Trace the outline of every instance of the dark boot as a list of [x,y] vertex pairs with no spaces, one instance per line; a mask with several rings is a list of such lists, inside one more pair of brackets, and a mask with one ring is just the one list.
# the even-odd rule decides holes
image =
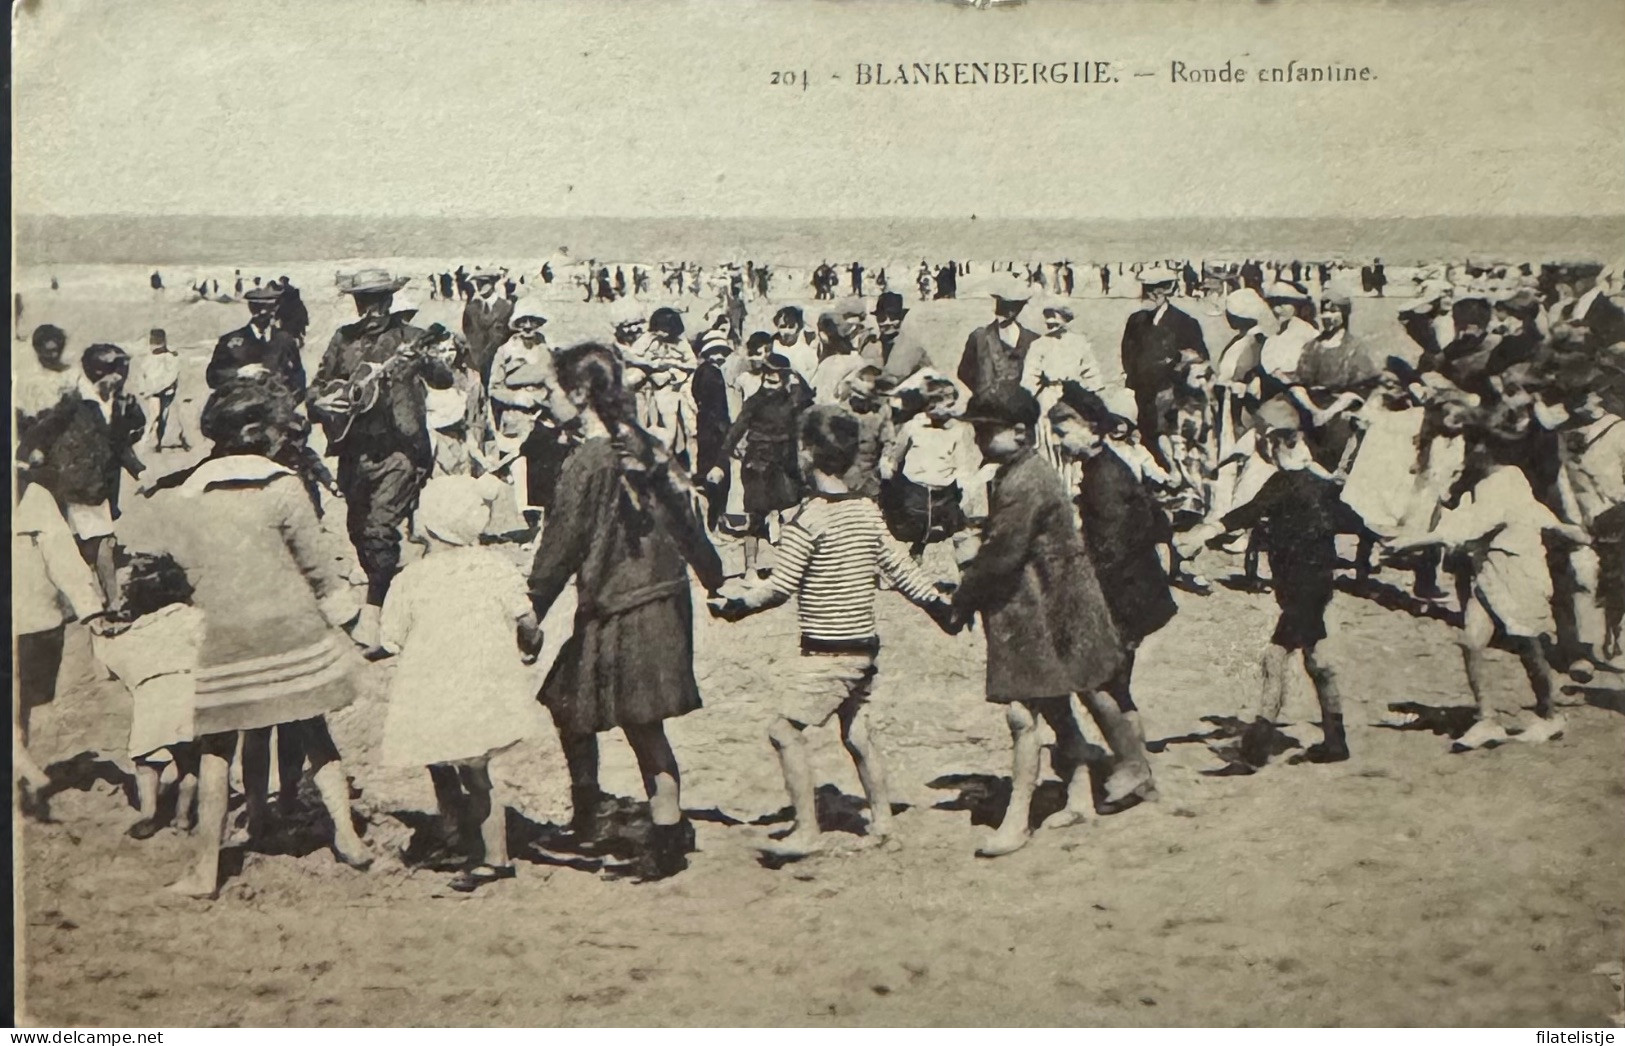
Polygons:
[[688,865],[687,855],[695,850],[695,837],[692,824],[685,818],[674,825],[651,825],[647,848],[637,861],[638,879],[644,883],[669,878],[687,869]]
[[600,811],[602,793],[596,786],[572,788],[572,816],[566,831],[566,839],[561,842],[563,848],[589,856],[597,855],[603,852],[602,825]]
[[1261,768],[1267,764],[1271,755],[1272,741],[1276,731],[1273,723],[1259,716],[1243,730],[1240,741],[1239,754],[1245,763],[1255,768]]
[[1323,739],[1320,743],[1310,746],[1303,755],[1303,761],[1313,763],[1328,763],[1344,761],[1350,759],[1350,752],[1347,745],[1343,718],[1341,714],[1323,715]]

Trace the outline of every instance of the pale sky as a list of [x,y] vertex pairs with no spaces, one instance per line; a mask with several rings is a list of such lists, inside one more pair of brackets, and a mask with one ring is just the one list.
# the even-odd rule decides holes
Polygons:
[[[20,214],[471,215],[815,217],[1083,217],[1625,214],[1625,0],[1420,0],[1107,2],[1051,0],[983,11],[932,0],[292,0],[38,0],[14,17],[14,206]],[[1111,60],[1122,83],[1057,87],[854,87],[857,62]],[[1367,85],[1171,85],[1169,60],[1195,65],[1369,64],[1378,78]],[[809,71],[811,90],[770,86],[776,69]]]

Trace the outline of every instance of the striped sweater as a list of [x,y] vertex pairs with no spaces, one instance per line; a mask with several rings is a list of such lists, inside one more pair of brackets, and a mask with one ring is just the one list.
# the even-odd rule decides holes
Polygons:
[[781,533],[770,583],[780,594],[797,597],[800,629],[804,638],[826,643],[851,643],[876,638],[875,596],[877,575],[884,573],[899,591],[917,603],[937,598],[933,584],[915,565],[904,548],[888,533],[877,505],[870,499],[853,493],[834,495],[815,494],[807,499]]

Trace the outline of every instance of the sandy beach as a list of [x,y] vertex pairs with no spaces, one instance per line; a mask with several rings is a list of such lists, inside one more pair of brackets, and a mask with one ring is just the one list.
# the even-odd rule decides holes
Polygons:
[[[983,702],[981,633],[947,637],[894,593],[882,593],[877,733],[900,804],[901,851],[857,850],[862,792],[833,732],[810,732],[836,852],[778,868],[758,860],[753,844],[788,822],[777,763],[765,735],[777,673],[797,653],[794,615],[786,609],[730,626],[699,616],[695,665],[706,706],[671,727],[700,848],[686,874],[646,886],[548,848],[549,832],[570,814],[562,756],[550,731],[497,759],[520,877],[465,898],[448,892],[445,873],[405,866],[395,855],[433,808],[427,773],[389,770],[376,763],[389,663],[365,667],[358,701],[332,719],[378,864],[365,875],[337,865],[315,831],[296,834],[298,855],[234,852],[219,900],[185,903],[162,892],[184,863],[187,840],[170,829],[141,844],[122,835],[136,816],[108,769],[82,758],[51,803],[54,822],[21,826],[25,1013],[47,1025],[194,1026],[796,1024],[1599,1026],[1621,1019],[1617,972],[1624,924],[1625,681],[1610,675],[1564,692],[1569,731],[1555,743],[1453,755],[1439,732],[1376,726],[1392,702],[1417,702],[1448,720],[1471,704],[1450,625],[1340,591],[1329,612],[1325,658],[1342,670],[1353,760],[1332,766],[1273,766],[1251,779],[1203,776],[1218,763],[1195,738],[1249,705],[1275,610],[1271,597],[1220,586],[1208,598],[1179,594],[1181,614],[1141,650],[1136,685],[1163,799],[1077,828],[1041,833],[1025,851],[993,862],[972,855],[1005,803],[1010,741],[998,709]],[[242,305],[170,302],[144,292],[145,269],[124,267],[118,294],[30,290],[25,323],[55,322],[69,331],[71,352],[104,338],[139,347],[149,326],[164,326],[187,361],[182,396],[201,408],[203,363],[216,336],[246,321]],[[36,713],[37,746],[47,759],[118,745],[129,703],[117,684],[92,678],[85,633],[74,629],[56,703]],[[990,316],[987,301],[915,303],[910,318],[940,364],[952,367],[967,332]],[[311,308],[310,370],[348,304],[329,291],[333,263],[291,269]],[[1084,299],[1076,324],[1111,365],[1132,299]],[[603,307],[562,300],[543,304],[554,344],[605,336]],[[1396,300],[1356,299],[1354,333],[1397,347]],[[642,794],[630,753],[614,734],[604,744],[604,786],[623,798]],[[1293,679],[1286,732],[1306,744],[1319,738],[1307,679]],[[124,528],[132,546],[161,522],[149,504],[130,497]],[[461,303],[433,302],[413,283],[421,320],[455,324]],[[1490,653],[1494,685],[1525,693],[1515,657]],[[550,614],[544,664],[568,632],[570,606]],[[332,556],[350,557],[338,512],[326,518]],[[1237,561],[1209,552],[1201,568],[1216,580],[1240,569]],[[1193,304],[1212,348],[1223,344],[1222,319]],[[150,463],[157,475],[190,461],[173,451]],[[1040,815],[1061,802],[1053,780],[1040,792]],[[643,823],[626,799],[626,832]]]

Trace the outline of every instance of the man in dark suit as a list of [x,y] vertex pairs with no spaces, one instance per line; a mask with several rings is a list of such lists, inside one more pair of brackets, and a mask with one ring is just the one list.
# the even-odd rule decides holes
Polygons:
[[1032,293],[1024,278],[1014,273],[1006,273],[1006,278],[994,292],[995,321],[973,331],[968,338],[957,371],[958,380],[974,395],[1002,385],[1019,385],[1027,352],[1039,336],[1016,322]]
[[514,312],[514,302],[495,293],[501,274],[493,272],[477,272],[473,277],[478,293],[467,302],[462,319],[462,330],[469,349],[469,359],[478,370],[484,383],[488,384],[491,365],[497,351],[511,336],[511,322]]
[[1141,438],[1147,447],[1154,450],[1159,432],[1156,398],[1159,393],[1174,386],[1176,369],[1182,352],[1187,349],[1195,350],[1204,360],[1209,358],[1200,324],[1194,318],[1169,304],[1178,278],[1173,271],[1161,268],[1144,270],[1139,276],[1145,307],[1131,315],[1126,323],[1121,345],[1121,361],[1126,384],[1135,394]]
[[1625,342],[1625,310],[1605,295],[1599,281],[1600,269],[1594,265],[1573,272],[1573,285],[1577,298],[1557,308],[1552,318],[1552,337],[1559,349],[1579,353],[1594,359],[1611,346]]
[[273,283],[246,291],[244,295],[251,313],[248,325],[223,335],[219,340],[206,370],[206,381],[211,389],[219,388],[238,377],[266,373],[279,380],[296,400],[302,400],[306,392],[306,376],[300,353],[299,341],[275,322],[281,302],[281,288]]

